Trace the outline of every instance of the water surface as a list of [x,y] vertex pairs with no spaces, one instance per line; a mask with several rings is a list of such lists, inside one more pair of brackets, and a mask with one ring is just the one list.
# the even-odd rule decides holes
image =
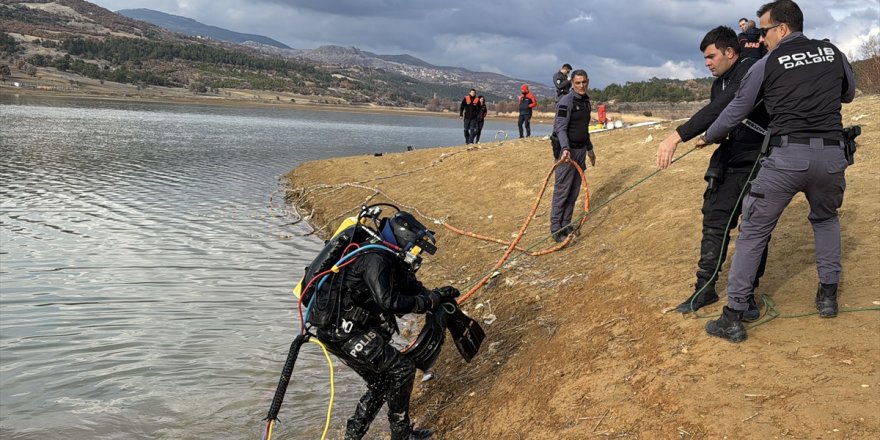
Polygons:
[[[303,161],[329,157],[463,143],[459,119],[448,118],[274,109],[253,109],[115,101],[69,100],[3,95],[0,99],[0,368],[0,433],[4,439],[34,438],[59,439],[258,438],[289,345],[298,330],[291,287],[322,244],[315,238],[301,236],[309,230],[283,202],[278,178]],[[318,347],[310,343],[301,352],[275,438],[319,438],[329,396],[327,364]],[[364,389],[359,378],[339,367],[333,425],[337,435]],[[489,122],[483,139],[500,129],[516,128],[514,122]]]

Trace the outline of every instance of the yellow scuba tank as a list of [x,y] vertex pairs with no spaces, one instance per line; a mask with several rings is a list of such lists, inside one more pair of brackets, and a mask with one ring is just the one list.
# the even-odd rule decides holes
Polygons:
[[[357,224],[357,216],[354,216],[344,219],[332,236],[330,240],[331,241],[339,236],[343,232]],[[305,277],[304,275],[299,281],[295,287],[293,293],[298,300],[302,294],[303,285]],[[361,218],[361,224],[366,224],[367,218]]]

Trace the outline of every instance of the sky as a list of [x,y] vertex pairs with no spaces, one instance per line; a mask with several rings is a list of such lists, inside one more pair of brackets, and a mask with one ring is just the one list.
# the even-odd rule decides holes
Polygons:
[[[530,0],[363,0],[92,0],[96,4],[111,10],[146,8],[191,18],[203,23],[239,32],[265,35],[297,49],[312,49],[328,44],[354,47],[379,54],[409,54],[435,65],[463,67],[475,71],[493,72],[520,79],[549,85],[553,74],[565,63],[589,71],[591,87],[602,88],[611,83],[646,80],[652,77],[686,79],[709,76],[698,46],[706,32],[718,25],[727,25],[739,32],[737,24],[741,16],[757,20],[754,13],[767,0],[681,0],[673,1],[643,0],[624,1],[556,0],[549,2]],[[876,0],[803,0],[798,3],[804,13],[804,33],[811,38],[828,38],[850,57],[861,59],[861,44],[870,36],[880,36],[880,3]]]

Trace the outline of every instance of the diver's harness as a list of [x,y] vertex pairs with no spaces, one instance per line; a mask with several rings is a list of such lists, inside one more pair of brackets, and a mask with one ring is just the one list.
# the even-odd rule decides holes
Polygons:
[[[380,313],[380,319],[376,318],[378,310],[369,310],[367,304],[355,302],[345,286],[338,285],[337,281],[343,267],[354,261],[355,257],[366,253],[383,252],[391,253],[408,265],[417,268],[421,265],[420,253],[424,250],[433,254],[436,248],[420,234],[416,242],[400,247],[384,240],[377,231],[381,229],[379,217],[381,213],[381,206],[389,206],[399,212],[396,206],[388,204],[378,204],[363,207],[359,215],[344,222],[315,259],[305,270],[305,275],[295,291],[300,298],[300,302],[307,304],[306,312],[302,317],[302,331],[307,332],[306,323],[320,330],[333,331],[336,337],[344,337],[356,327],[378,326],[390,334],[398,332],[394,313]],[[376,230],[366,224],[366,220],[373,220]],[[306,280],[312,280],[303,289],[301,283]],[[321,276],[313,290],[314,280]],[[357,248],[348,253],[352,247]]]

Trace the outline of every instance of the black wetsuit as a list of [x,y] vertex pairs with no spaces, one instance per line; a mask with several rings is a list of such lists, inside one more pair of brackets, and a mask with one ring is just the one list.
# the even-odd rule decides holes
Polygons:
[[360,400],[353,416],[348,420],[345,439],[361,439],[384,403],[388,402],[388,416],[393,440],[408,439],[412,430],[409,414],[410,395],[412,390],[416,368],[413,362],[390,344],[392,334],[397,331],[395,314],[424,313],[431,308],[430,293],[398,257],[385,251],[378,250],[364,252],[350,265],[346,267],[333,279],[329,288],[341,290],[341,315],[326,327],[318,329],[317,335],[326,347],[367,382],[368,388]]

